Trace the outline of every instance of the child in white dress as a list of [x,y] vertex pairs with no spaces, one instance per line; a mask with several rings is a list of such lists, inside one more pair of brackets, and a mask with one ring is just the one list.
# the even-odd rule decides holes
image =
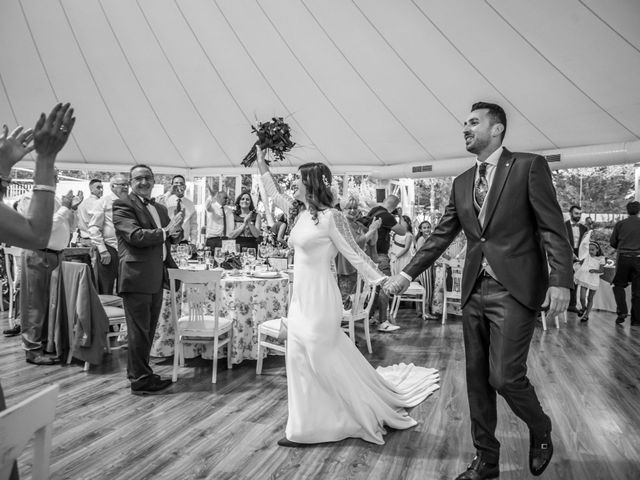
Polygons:
[[575,282],[577,286],[577,290],[576,294],[580,301],[582,308],[578,314],[582,322],[588,321],[593,302],[594,295],[599,286],[600,276],[604,271],[605,258],[603,255],[600,245],[594,241],[589,241],[589,252],[585,258],[581,260],[581,265],[575,273]]

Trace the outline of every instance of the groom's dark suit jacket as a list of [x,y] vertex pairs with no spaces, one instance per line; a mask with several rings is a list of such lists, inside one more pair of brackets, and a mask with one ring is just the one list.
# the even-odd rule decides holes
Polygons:
[[[118,251],[120,260],[119,269],[118,293],[137,293],[152,294],[160,292],[164,286],[168,289],[167,268],[177,268],[175,263],[170,253],[170,236],[163,242],[163,233],[161,228],[157,227],[150,212],[137,195],[131,193],[124,199],[116,199],[113,204],[113,218],[118,244]],[[170,221],[166,207],[156,202],[155,206],[161,221],[161,227],[166,226]],[[163,243],[166,247],[166,258],[163,262]]]
[[543,157],[529,153],[512,153],[505,148],[498,162],[492,183],[486,199],[487,207],[484,226],[481,227],[473,200],[476,165],[464,172],[454,180],[449,203],[441,220],[432,234],[403,271],[414,278],[435,262],[462,229],[467,237],[467,247],[462,284],[462,305],[466,305],[482,267],[482,256],[486,257],[497,279],[518,302],[533,310],[539,310],[549,285],[573,289],[572,249],[568,241],[562,214],[557,201],[550,170],[546,161]]

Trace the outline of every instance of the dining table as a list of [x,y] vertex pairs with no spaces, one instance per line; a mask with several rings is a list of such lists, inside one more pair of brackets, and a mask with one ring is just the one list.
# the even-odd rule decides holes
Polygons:
[[[285,271],[252,272],[248,271],[225,271],[222,276],[220,289],[222,297],[219,307],[219,316],[233,319],[232,363],[237,364],[248,359],[258,359],[258,324],[268,320],[286,316],[288,310],[290,275]],[[171,295],[167,289],[163,293],[163,303],[150,354],[153,357],[171,357],[174,353],[175,330],[171,310]],[[211,360],[213,354],[213,343],[208,343],[184,344],[184,358],[200,357]],[[187,307],[183,297],[178,296],[177,315],[181,316]],[[215,293],[212,289],[207,296],[212,312],[215,299]],[[199,268],[197,265],[190,268]]]

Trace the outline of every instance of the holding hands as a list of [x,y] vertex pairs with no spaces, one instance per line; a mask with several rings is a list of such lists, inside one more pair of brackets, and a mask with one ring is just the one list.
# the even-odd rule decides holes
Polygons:
[[394,295],[400,294],[407,290],[410,284],[409,280],[399,274],[390,277],[383,285],[384,292],[389,296]]

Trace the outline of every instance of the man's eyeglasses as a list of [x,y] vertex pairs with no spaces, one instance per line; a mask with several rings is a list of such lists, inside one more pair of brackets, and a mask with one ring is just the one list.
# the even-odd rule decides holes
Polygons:
[[150,176],[141,176],[133,177],[131,180],[135,182],[141,182],[143,181],[152,182],[154,181],[154,177],[149,175]]

